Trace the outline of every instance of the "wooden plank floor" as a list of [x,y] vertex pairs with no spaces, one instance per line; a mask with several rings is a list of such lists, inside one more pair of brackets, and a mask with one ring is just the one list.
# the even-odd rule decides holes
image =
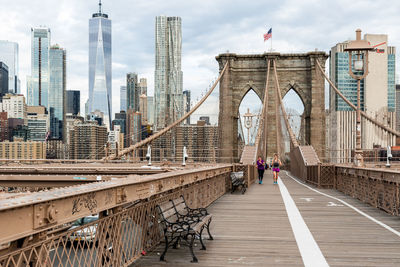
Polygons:
[[[212,231],[215,240],[204,240],[208,250],[200,251],[200,244],[195,249],[195,253],[199,260],[199,263],[190,263],[191,259],[189,249],[185,247],[168,250],[165,262],[159,262],[159,255],[163,250],[163,243],[154,251],[138,260],[133,266],[141,267],[154,266],[290,266],[304,266],[287,214],[278,185],[273,185],[270,171],[265,173],[264,185],[255,184],[251,186],[245,194],[226,194],[209,207],[209,211],[213,214]],[[311,190],[298,183],[282,172],[281,177],[310,231],[330,266],[400,266],[400,237],[368,219],[347,206]],[[318,190],[343,200],[392,228],[400,232],[400,218],[388,215],[382,211],[373,208],[333,190]]]

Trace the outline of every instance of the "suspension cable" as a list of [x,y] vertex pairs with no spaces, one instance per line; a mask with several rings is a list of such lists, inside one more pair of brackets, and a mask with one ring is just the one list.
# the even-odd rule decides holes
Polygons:
[[[318,60],[316,58],[315,62],[316,61],[318,68],[321,72],[325,78],[334,90],[336,94],[338,94],[352,109],[357,110],[357,107],[348,100],[338,89],[333,83],[327,76],[323,70]],[[400,136],[400,132],[395,131],[395,130],[380,123],[365,113],[365,112],[361,110],[361,115],[371,122],[375,124],[377,126],[398,137]]]
[[227,68],[229,61],[227,61],[224,67],[219,76],[205,96],[188,112],[182,117],[170,125],[164,128],[160,131],[149,137],[123,150],[116,155],[114,154],[107,157],[103,158],[103,160],[113,160],[131,152],[144,145],[158,138],[166,133],[173,128],[178,125],[186,119],[201,106],[204,102],[213,91],[216,86],[219,82],[220,80]]
[[[270,60],[268,60],[267,65],[267,69],[266,80],[264,96],[263,101],[263,105],[260,117],[257,135],[256,134],[255,147],[255,153],[253,159],[253,163],[255,164],[258,154],[259,154],[261,137],[262,133],[267,134],[265,130],[266,122],[265,118],[266,112],[268,108],[268,92],[269,82],[270,64]],[[261,145],[265,145],[263,141]]]
[[287,129],[289,133],[290,140],[292,144],[294,147],[298,147],[299,146],[295,135],[292,129],[288,120],[285,108],[283,104],[280,88],[278,80],[276,64],[275,58],[273,61],[274,63],[274,73],[276,84],[276,88],[279,102],[284,119],[285,124]]

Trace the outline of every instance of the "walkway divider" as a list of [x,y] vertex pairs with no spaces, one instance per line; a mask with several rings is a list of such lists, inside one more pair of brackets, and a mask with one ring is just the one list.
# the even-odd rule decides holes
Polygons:
[[319,194],[337,201],[352,209],[363,216],[386,229],[391,232],[400,237],[400,232],[374,218],[350,204],[336,197],[334,197],[330,195],[319,191],[305,184],[300,182],[294,177],[287,172],[286,173],[287,175],[296,182],[312,191],[313,191]]
[[325,267],[329,266],[326,260],[302,216],[290,194],[283,182],[282,179],[278,179],[278,183],[279,187],[293,232],[305,267]]

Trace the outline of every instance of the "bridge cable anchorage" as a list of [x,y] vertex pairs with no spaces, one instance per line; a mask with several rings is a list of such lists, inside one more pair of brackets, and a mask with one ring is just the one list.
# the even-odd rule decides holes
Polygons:
[[122,156],[134,151],[140,147],[145,145],[154,140],[160,137],[166,133],[170,130],[178,125],[186,119],[199,108],[213,91],[225,72],[228,66],[229,62],[230,61],[227,61],[224,67],[219,76],[205,96],[188,112],[182,117],[168,126],[164,128],[160,131],[149,137],[125,149],[118,153],[118,155],[111,155],[103,158],[102,161],[113,160],[121,157]]
[[267,135],[266,126],[266,121],[265,119],[266,113],[268,106],[268,92],[269,82],[270,64],[270,60],[268,60],[267,65],[266,83],[265,88],[262,110],[260,116],[259,122],[258,129],[255,141],[255,151],[253,159],[253,164],[256,164],[257,157],[261,151],[263,157],[265,158],[266,156],[266,146],[263,141],[266,139],[266,133]]
[[[334,90],[336,94],[340,96],[352,109],[357,110],[356,106],[349,101],[340,91],[327,76],[323,70],[318,60],[316,59],[315,58],[316,64],[323,75],[327,81],[331,86]],[[382,124],[371,117],[361,110],[361,115],[369,121],[371,122],[382,129],[398,137],[400,137],[400,133],[393,129]]]
[[274,73],[276,85],[276,87],[279,103],[281,107],[282,115],[283,113],[284,120],[287,130],[289,133],[290,140],[292,144],[294,147],[298,147],[299,145],[297,141],[297,139],[294,133],[288,120],[288,117],[285,108],[283,104],[280,88],[278,80],[276,65],[276,63],[275,59],[273,60],[274,64]]

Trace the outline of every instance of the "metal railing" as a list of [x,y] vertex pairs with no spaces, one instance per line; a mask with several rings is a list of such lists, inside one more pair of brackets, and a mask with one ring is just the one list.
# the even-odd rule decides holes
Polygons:
[[335,166],[335,182],[334,187],[345,194],[358,199],[375,207],[383,210],[390,214],[399,216],[400,210],[400,173],[396,171],[382,169],[360,168],[345,166]]
[[[0,200],[0,227],[5,230],[0,233],[0,267],[41,266],[128,266],[143,254],[158,245],[162,237],[155,209],[156,205],[183,194],[190,207],[207,207],[230,189],[231,183],[229,175],[231,171],[244,171],[246,179],[250,185],[255,178],[253,166],[239,165],[222,165],[197,170],[183,171],[178,171],[174,173],[162,173],[144,177],[136,177],[115,181],[105,182],[52,190],[42,193],[33,193],[28,197],[33,201],[27,202],[24,196],[15,198],[11,201]],[[30,221],[25,218],[21,218],[18,214],[31,214]],[[86,219],[88,223],[84,224]]]

